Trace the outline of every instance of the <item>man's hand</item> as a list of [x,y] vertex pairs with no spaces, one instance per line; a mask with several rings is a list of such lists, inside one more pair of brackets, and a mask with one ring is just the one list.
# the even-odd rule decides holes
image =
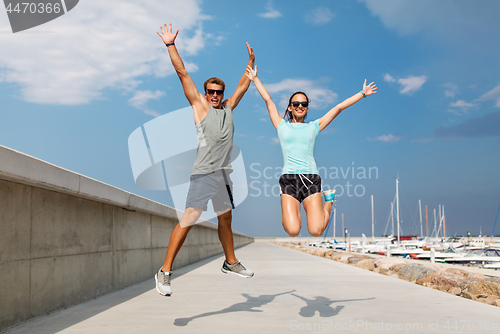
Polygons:
[[251,69],[253,68],[251,66],[247,66],[246,72],[246,76],[253,82],[257,76],[257,65],[255,65],[255,69]]
[[[172,32],[172,24],[170,23],[167,30],[167,26],[165,23],[164,27],[160,27],[161,33],[157,32],[158,34],[162,39],[165,44],[167,44],[174,43],[176,38],[179,31],[178,29],[175,33],[174,35]],[[248,47],[248,42],[247,45]],[[253,50],[252,53],[253,55]]]
[[[174,68],[181,82],[184,92],[184,94],[194,110],[194,116],[195,124],[198,124],[205,116],[208,109],[208,102],[198,91],[192,79],[186,70],[182,60],[175,46],[168,46],[168,53]],[[165,44],[170,44],[174,43],[179,31],[179,30],[172,34],[172,24],[166,25],[160,27],[161,33],[157,32]]]
[[253,47],[252,49],[247,41],[246,44],[248,50],[249,56],[249,61],[255,61],[255,56],[253,51]]

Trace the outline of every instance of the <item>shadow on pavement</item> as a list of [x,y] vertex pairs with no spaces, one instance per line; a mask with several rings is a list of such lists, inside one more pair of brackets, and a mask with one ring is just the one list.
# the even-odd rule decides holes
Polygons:
[[306,302],[307,306],[301,307],[299,314],[303,317],[313,317],[318,310],[321,317],[332,317],[337,315],[345,306],[340,304],[334,308],[330,305],[334,303],[370,300],[375,299],[374,298],[343,300],[334,301],[322,296],[316,297],[312,300],[292,293],[296,290],[291,290],[293,291],[284,292],[273,295],[264,295],[253,297],[247,294],[241,294],[248,300],[233,305],[218,311],[207,312],[187,318],[179,318],[175,320],[174,325],[177,326],[185,326],[190,322],[195,319],[221,314],[236,312],[263,312],[263,310],[256,309],[270,303],[278,296],[288,294],[295,296]]
[[341,310],[346,306],[342,305],[339,305],[334,308],[330,304],[342,302],[361,301],[376,299],[374,297],[370,298],[362,299],[340,300],[336,301],[335,300],[331,300],[323,296],[316,296],[315,299],[308,299],[304,297],[292,293],[292,295],[306,302],[307,306],[302,307],[300,310],[299,315],[303,317],[313,317],[318,311],[320,317],[332,317],[338,315]]
[[226,308],[219,311],[212,312],[208,312],[191,317],[187,318],[179,318],[175,320],[174,325],[179,326],[185,326],[191,321],[195,319],[220,314],[236,312],[264,312],[261,310],[255,309],[267,304],[271,302],[278,296],[291,293],[296,290],[286,292],[280,293],[273,295],[263,295],[256,297],[252,297],[247,294],[242,294],[247,300],[243,302],[238,303]]

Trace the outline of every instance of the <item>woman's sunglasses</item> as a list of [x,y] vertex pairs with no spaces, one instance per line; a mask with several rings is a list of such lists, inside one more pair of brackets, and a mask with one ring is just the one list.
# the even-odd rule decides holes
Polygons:
[[299,105],[303,105],[301,106],[305,108],[308,107],[308,102],[306,101],[301,102],[295,101],[296,102],[292,102],[291,105],[295,108],[299,107]]
[[217,95],[223,95],[224,91],[225,90],[217,90],[211,89],[207,89],[207,91],[206,91],[208,95],[214,95],[212,94],[217,93]]

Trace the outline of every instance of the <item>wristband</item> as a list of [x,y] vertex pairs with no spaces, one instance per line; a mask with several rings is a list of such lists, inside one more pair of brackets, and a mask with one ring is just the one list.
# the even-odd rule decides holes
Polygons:
[[174,43],[169,43],[164,45],[168,48],[168,46],[175,45]]
[[365,99],[367,97],[365,93],[362,91],[360,91],[360,94],[361,92]]

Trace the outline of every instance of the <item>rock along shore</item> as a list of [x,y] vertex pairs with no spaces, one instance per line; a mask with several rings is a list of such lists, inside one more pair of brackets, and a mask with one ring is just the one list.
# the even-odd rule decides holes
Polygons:
[[275,244],[294,249],[316,256],[322,257],[368,270],[381,274],[405,280],[409,282],[466,298],[487,304],[500,307],[500,277],[489,277],[483,274],[470,272],[466,270],[457,268],[449,268],[436,264],[426,262],[421,264],[413,263],[399,258],[389,257],[375,257],[368,255],[356,253],[352,253],[336,250],[320,249],[291,242],[274,242]]

